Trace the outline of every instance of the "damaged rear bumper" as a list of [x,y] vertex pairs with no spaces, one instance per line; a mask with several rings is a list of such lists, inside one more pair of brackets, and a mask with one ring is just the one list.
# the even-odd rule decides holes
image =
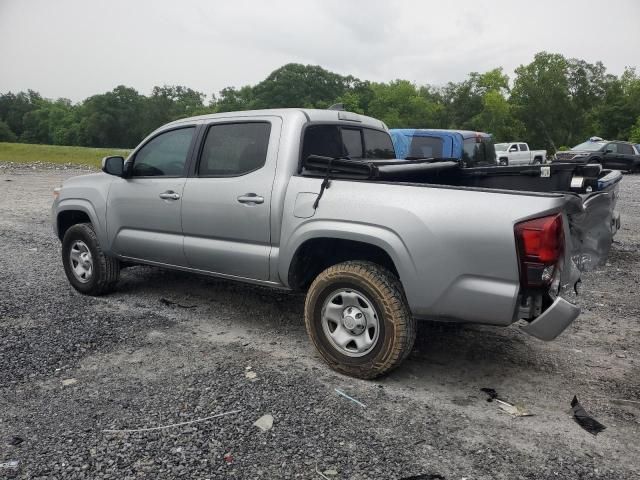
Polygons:
[[561,297],[559,295],[554,301],[550,307],[534,320],[527,324],[521,327],[523,331],[539,339],[547,341],[553,340],[569,326],[580,314],[580,308]]

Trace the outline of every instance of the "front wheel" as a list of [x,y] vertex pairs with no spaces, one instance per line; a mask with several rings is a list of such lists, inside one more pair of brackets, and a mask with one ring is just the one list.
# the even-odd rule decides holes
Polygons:
[[507,158],[500,158],[499,161],[499,165],[502,166],[508,166],[509,163]]
[[92,225],[87,223],[73,225],[67,230],[63,239],[61,252],[65,273],[72,286],[81,293],[96,296],[107,293],[113,289],[119,278],[120,265],[117,259],[104,255]]
[[305,304],[305,322],[308,334],[321,355],[331,368],[345,374],[359,378],[370,379],[386,373],[399,365],[409,354],[414,344],[416,333],[416,321],[409,310],[400,282],[390,271],[374,263],[362,261],[349,261],[329,267],[315,279],[308,292]]

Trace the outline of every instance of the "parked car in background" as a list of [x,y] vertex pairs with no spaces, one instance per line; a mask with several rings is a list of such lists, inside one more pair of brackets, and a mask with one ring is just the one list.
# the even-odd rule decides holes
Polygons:
[[502,166],[513,165],[529,165],[545,163],[547,152],[546,150],[530,150],[528,144],[523,142],[509,142],[507,143],[496,143],[495,148],[498,164]]
[[396,152],[397,158],[406,160],[429,158],[451,158],[461,160],[463,167],[475,167],[496,165],[495,152],[491,135],[481,132],[458,130],[421,129],[391,129],[390,132]]
[[620,141],[609,141],[595,137],[574,147],[570,151],[557,152],[553,162],[589,164],[599,164],[608,169],[631,171],[638,171],[640,168],[640,156],[634,145],[628,142]]

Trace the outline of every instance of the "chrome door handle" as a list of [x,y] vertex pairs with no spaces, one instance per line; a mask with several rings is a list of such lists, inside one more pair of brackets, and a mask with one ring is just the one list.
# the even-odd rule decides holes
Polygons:
[[264,198],[254,193],[248,193],[237,197],[237,201],[241,203],[248,204],[260,204],[264,203]]
[[176,200],[180,199],[180,194],[170,190],[159,194],[159,198],[166,200]]

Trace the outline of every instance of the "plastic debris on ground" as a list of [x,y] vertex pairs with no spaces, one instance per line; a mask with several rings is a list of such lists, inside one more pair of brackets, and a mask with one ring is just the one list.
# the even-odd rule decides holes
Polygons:
[[247,366],[245,370],[245,377],[251,381],[255,381],[257,380],[257,376],[256,372],[252,371],[252,367],[251,366]]
[[11,461],[0,463],[0,469],[17,470],[19,466],[19,461],[17,460],[11,460]]
[[516,417],[532,416],[534,415],[526,410],[523,406],[511,404],[496,397],[495,401],[500,409],[509,414]]
[[523,405],[513,404],[502,399],[500,399],[496,390],[492,388],[481,388],[480,390],[488,395],[487,402],[495,402],[500,409],[505,412],[515,417],[520,417],[533,416],[533,414],[527,411]]
[[271,429],[273,425],[273,419],[272,415],[268,414],[266,414],[259,418],[253,425],[257,427],[263,432],[265,432]]
[[68,378],[70,379],[65,379],[61,382],[63,386],[70,386],[75,384],[78,382],[77,379],[73,378]]
[[582,406],[579,402],[576,395],[572,399],[571,404],[574,419],[582,428],[595,436],[607,428],[602,424],[593,418]]
[[489,388],[481,388],[480,390],[484,392],[488,395],[487,402],[492,402],[498,395],[495,389]]
[[355,403],[363,408],[366,408],[366,405],[359,401],[348,395],[342,391],[336,388],[335,387],[335,392],[339,395]]
[[224,461],[228,464],[234,463],[233,462],[233,457],[231,453],[225,453],[223,457]]
[[14,435],[15,436],[12,436],[8,439],[7,444],[11,446],[17,446],[23,443],[24,441],[24,439],[18,436]]

